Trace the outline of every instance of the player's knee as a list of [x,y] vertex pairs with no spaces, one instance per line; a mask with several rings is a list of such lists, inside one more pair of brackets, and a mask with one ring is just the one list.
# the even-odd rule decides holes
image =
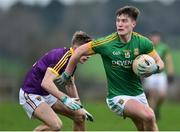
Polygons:
[[60,131],[62,127],[62,125],[63,125],[61,121],[58,121],[56,122],[51,125],[51,129],[54,131]]
[[75,117],[74,120],[75,122],[79,123],[83,123],[85,120],[85,116],[83,115],[79,115]]
[[151,109],[147,111],[146,110],[146,114],[144,118],[145,121],[150,123],[151,122],[155,122],[155,117],[154,113]]
[[79,111],[75,113],[74,116],[74,121],[78,123],[83,123],[85,120],[85,114],[82,112]]

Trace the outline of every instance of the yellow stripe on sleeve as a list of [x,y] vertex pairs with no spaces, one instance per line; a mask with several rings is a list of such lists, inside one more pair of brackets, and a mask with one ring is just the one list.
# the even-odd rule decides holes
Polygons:
[[93,47],[97,47],[95,46],[101,45],[105,43],[107,43],[117,38],[118,36],[115,34],[111,36],[106,38],[106,39],[101,40],[96,42],[94,40],[92,46]]
[[92,43],[92,41],[88,43],[88,53],[90,54],[94,54],[95,52],[92,48],[93,41]]
[[68,58],[62,61],[64,62],[60,63],[62,64],[60,65],[59,66],[56,70],[58,73],[62,67],[67,63]]
[[69,51],[65,53],[65,54],[55,66],[53,69],[58,72],[60,69],[59,70],[60,66],[62,69],[62,67],[70,56],[71,56],[71,52]]
[[133,32],[133,34],[138,36],[142,38],[144,38],[146,37],[136,32]]
[[67,51],[61,59],[55,66],[53,69],[56,69],[58,66],[60,62],[61,64],[62,59],[63,61],[64,59],[69,53],[69,51]]
[[68,55],[70,56],[66,56],[68,57],[62,61],[58,66],[55,70],[54,68],[55,71],[59,72],[62,67],[66,64],[68,59],[71,55]]
[[47,68],[54,73],[58,76],[59,76],[59,73],[52,68],[50,67]]
[[72,47],[71,46],[70,51],[73,55],[74,53],[74,51]]

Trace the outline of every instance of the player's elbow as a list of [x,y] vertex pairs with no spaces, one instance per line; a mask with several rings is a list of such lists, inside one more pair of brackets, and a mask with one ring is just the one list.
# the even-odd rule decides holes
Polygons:
[[48,89],[51,82],[49,79],[43,79],[41,83],[41,87],[46,90]]
[[43,78],[43,81],[41,83],[41,87],[45,89],[47,85],[46,80],[45,82]]
[[163,71],[164,67],[164,61],[163,63],[162,59],[159,58],[156,62],[156,63],[159,67],[159,72]]

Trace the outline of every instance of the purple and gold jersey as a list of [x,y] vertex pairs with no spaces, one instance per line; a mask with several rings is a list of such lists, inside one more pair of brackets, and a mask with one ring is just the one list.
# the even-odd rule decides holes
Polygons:
[[73,52],[73,50],[71,47],[70,49],[66,48],[57,48],[59,49],[54,49],[48,52],[37,61],[29,71],[26,76],[24,82],[22,86],[22,89],[27,93],[29,93],[41,95],[47,95],[50,94],[41,87],[41,83],[44,77],[45,73],[47,69],[47,68],[51,70],[56,74],[59,75],[64,71]]

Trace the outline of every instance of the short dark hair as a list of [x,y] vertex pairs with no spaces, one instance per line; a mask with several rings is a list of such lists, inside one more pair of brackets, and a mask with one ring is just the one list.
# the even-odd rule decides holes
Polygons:
[[116,16],[120,16],[122,14],[128,15],[129,17],[136,21],[138,17],[138,16],[140,13],[139,9],[133,6],[125,6],[121,8],[116,11]]
[[75,44],[80,46],[81,45],[89,42],[92,41],[92,38],[86,33],[82,31],[76,31],[73,36],[72,39],[71,44],[74,45]]

